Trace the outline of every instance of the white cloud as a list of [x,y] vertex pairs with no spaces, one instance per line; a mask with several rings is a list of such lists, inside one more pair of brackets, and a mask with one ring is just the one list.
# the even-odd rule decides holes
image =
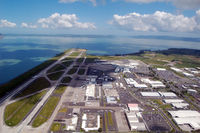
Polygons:
[[21,22],[21,27],[24,28],[30,28],[34,29],[37,28],[37,25],[28,24],[24,22],[22,24]]
[[12,22],[7,21],[9,20],[1,19],[0,22],[0,27],[7,27],[11,28],[16,27],[16,24]]
[[[144,3],[159,2],[172,2],[173,4],[174,5],[178,8],[183,9],[192,9],[196,8],[196,9],[200,8],[200,0],[124,0],[127,2],[140,3]],[[116,0],[112,0],[114,1]]]
[[87,1],[91,2],[95,7],[97,4],[96,0],[59,0],[60,3],[68,3],[81,2]]
[[182,15],[172,15],[174,14],[158,11],[157,11],[153,14],[146,14],[132,13],[121,16],[117,14],[113,15],[113,19],[110,23],[120,28],[125,30],[136,31],[160,31],[179,32],[187,32],[200,31],[200,10],[196,12],[196,16],[192,17],[186,17]]
[[84,23],[78,22],[78,19],[76,15],[74,14],[63,14],[55,13],[50,16],[46,18],[41,18],[38,20],[38,24],[41,25],[42,28],[75,28],[90,29],[94,29],[96,28],[94,24],[92,23]]

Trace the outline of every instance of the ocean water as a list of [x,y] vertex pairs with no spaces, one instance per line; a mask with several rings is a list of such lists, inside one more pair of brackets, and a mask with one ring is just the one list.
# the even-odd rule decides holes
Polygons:
[[200,49],[200,38],[175,37],[165,36],[132,36],[127,37],[111,36],[90,36],[84,35],[86,36],[72,35],[59,36],[35,35],[6,35],[0,39],[0,84],[4,83],[17,76],[36,66],[37,65],[63,51],[70,48],[82,48],[87,49],[89,54],[102,55],[109,55],[131,53],[137,52],[140,50],[148,49],[153,50],[159,50],[171,48],[187,48]]

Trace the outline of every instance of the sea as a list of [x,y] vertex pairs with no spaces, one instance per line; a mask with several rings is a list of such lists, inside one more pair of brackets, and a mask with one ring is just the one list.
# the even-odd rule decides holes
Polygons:
[[70,48],[82,48],[87,49],[87,54],[98,55],[106,55],[125,54],[138,52],[141,50],[162,50],[170,48],[185,48],[200,49],[200,38],[185,37],[163,36],[149,36],[145,35],[135,36],[114,36],[110,35],[106,36],[100,35],[29,35],[23,35],[7,34],[0,38],[0,84],[5,83],[19,75],[38,65],[48,59]]

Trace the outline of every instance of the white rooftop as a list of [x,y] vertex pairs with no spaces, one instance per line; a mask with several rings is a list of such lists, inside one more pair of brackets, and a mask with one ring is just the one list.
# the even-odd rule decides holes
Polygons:
[[158,71],[166,71],[166,69],[164,68],[157,68]]
[[157,92],[140,92],[142,96],[149,97],[160,97],[160,94]]
[[189,125],[195,130],[200,129],[200,113],[198,111],[190,110],[179,110],[177,111],[168,111],[172,116],[175,122],[179,125]]
[[172,67],[171,68],[171,69],[177,72],[182,72],[184,71],[178,68]]
[[164,99],[164,102],[167,103],[180,103],[184,102],[184,100],[180,99]]
[[171,103],[173,107],[175,107],[181,109],[186,107],[190,105],[187,103]]
[[175,93],[171,92],[159,92],[161,96],[166,97],[177,97],[177,95]]
[[188,117],[200,117],[200,113],[198,111],[192,110],[180,110],[176,111],[168,111],[172,116],[173,117],[183,118]]

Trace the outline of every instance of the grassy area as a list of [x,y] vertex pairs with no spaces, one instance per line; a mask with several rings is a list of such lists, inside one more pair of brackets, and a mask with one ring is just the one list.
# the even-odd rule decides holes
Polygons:
[[74,56],[76,57],[77,56],[82,52],[79,51],[75,51],[77,52],[74,52],[70,55],[71,57]]
[[72,68],[68,71],[69,76],[70,75],[76,73],[77,69],[78,68],[74,67]]
[[59,85],[61,86],[59,86],[54,90],[54,94],[58,94],[59,95],[63,94],[66,89],[67,86]]
[[84,75],[85,71],[85,69],[79,69],[78,74],[80,75]]
[[64,83],[70,83],[72,79],[71,77],[67,76],[68,77],[64,77],[61,82]]
[[84,59],[85,58],[78,58],[77,61],[78,63],[82,63]]
[[47,75],[50,80],[57,80],[63,75],[64,71],[61,71]]
[[71,60],[67,60],[69,61],[62,62],[62,63],[64,66],[68,67],[74,62]]
[[51,126],[51,131],[55,132],[60,130],[61,128],[61,124],[59,123],[53,123]]
[[151,101],[153,101],[153,102],[160,106],[161,105],[163,105],[163,102],[162,101],[158,99],[155,99]]
[[113,113],[109,112],[107,113],[108,123],[110,126],[113,126],[113,123],[112,114]]
[[164,104],[159,107],[162,108],[164,110],[168,110],[172,108],[172,105],[170,104]]
[[56,64],[56,65],[47,71],[47,73],[49,73],[62,70],[66,68],[64,66],[60,64]]
[[43,107],[32,123],[33,128],[34,127],[38,127],[44,123],[49,119],[57,105],[60,99],[59,97],[51,96],[48,100],[47,102]]
[[67,53],[72,49],[70,49],[66,51],[62,53],[61,53],[50,59],[35,67],[22,74],[6,83],[2,85],[0,85],[0,97],[2,97],[16,88],[20,85],[27,81],[27,80],[31,78],[35,75],[42,71],[44,69],[52,64],[56,61],[63,56],[63,54]]
[[68,112],[67,111],[67,108],[65,106],[63,109],[62,107],[59,111],[59,112],[64,113]]
[[104,114],[104,121],[105,127],[105,131],[108,131],[108,127],[107,118],[106,111]]
[[38,91],[40,91],[46,88],[50,87],[50,85],[49,81],[44,78],[45,77],[41,77],[35,80],[31,83],[23,90],[18,94],[14,97],[17,98],[28,95],[34,93]]
[[7,106],[6,106],[4,114],[4,118],[5,122],[8,126],[14,126],[21,122],[32,109],[38,102],[41,98],[46,92],[47,91],[44,91],[40,93],[34,95],[21,100],[15,102],[10,104]]

